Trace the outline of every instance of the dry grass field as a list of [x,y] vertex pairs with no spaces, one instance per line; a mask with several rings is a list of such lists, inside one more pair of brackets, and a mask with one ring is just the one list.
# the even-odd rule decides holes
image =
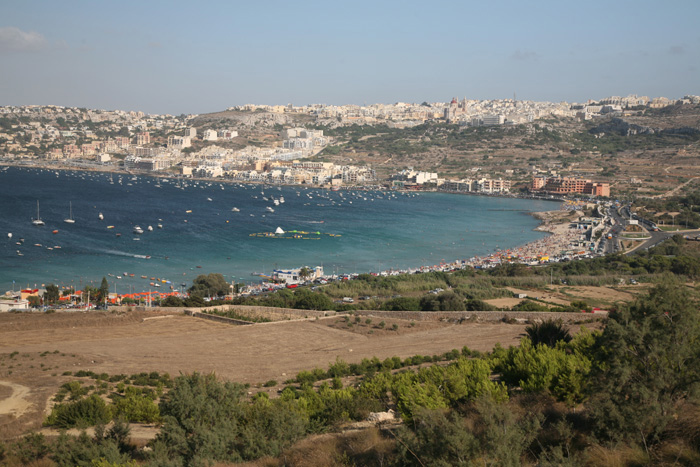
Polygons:
[[481,323],[450,324],[446,323],[417,323],[387,318],[385,328],[371,327],[371,333],[348,328],[336,317],[297,321],[285,321],[244,326],[234,326],[178,314],[139,312],[118,313],[104,312],[81,313],[25,314],[0,314],[0,439],[12,437],[31,429],[39,429],[46,413],[49,399],[63,383],[75,378],[64,373],[86,370],[113,375],[157,371],[176,376],[181,373],[212,372],[225,379],[253,385],[274,379],[280,382],[294,377],[299,371],[316,367],[326,368],[339,357],[351,363],[376,356],[381,359],[393,356],[404,358],[417,354],[432,355],[463,347],[484,351],[492,349],[497,342],[505,346],[517,343],[526,326],[519,324]]

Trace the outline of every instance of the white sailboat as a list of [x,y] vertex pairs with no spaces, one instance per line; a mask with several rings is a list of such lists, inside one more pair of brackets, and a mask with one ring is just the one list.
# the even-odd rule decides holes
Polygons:
[[32,220],[32,224],[36,226],[42,226],[46,224],[41,220],[39,212],[39,202],[37,199],[37,218]]
[[72,202],[69,202],[69,218],[65,219],[64,220],[65,223],[74,224],[75,222],[72,215]]

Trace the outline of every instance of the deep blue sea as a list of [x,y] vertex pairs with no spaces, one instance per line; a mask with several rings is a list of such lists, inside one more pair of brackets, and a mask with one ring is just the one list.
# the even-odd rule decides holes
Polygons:
[[[0,291],[53,283],[62,286],[100,285],[102,277],[107,277],[111,290],[123,293],[149,290],[150,277],[168,280],[176,287],[183,283],[190,287],[195,276],[213,272],[222,273],[230,281],[256,282],[251,272],[270,273],[272,269],[322,265],[327,274],[378,271],[432,265],[486,254],[532,241],[546,235],[532,230],[539,224],[528,212],[557,209],[557,203],[543,201],[435,193],[407,194],[388,192],[340,191],[196,181],[165,180],[150,177],[71,171],[60,171],[9,167],[0,169]],[[321,233],[304,235],[300,238],[274,238],[250,236],[257,233],[272,232],[278,229]],[[37,214],[37,200],[44,226],[33,226],[31,221]],[[75,224],[65,223],[71,203]],[[132,232],[136,224],[145,230],[139,235]],[[282,196],[285,202],[275,206],[272,201]]]

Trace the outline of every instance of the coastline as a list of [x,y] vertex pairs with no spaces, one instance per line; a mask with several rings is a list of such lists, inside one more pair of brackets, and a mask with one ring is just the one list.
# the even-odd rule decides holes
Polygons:
[[542,222],[534,230],[549,233],[549,236],[509,249],[501,250],[487,256],[470,258],[466,264],[476,268],[491,267],[507,262],[528,264],[532,265],[542,263],[558,257],[567,256],[580,256],[587,253],[583,248],[573,245],[580,242],[582,234],[580,230],[571,227],[571,216],[579,214],[576,205],[562,204],[558,210],[528,213]]
[[[439,269],[443,270],[461,268],[470,266],[477,267],[491,267],[504,262],[529,262],[540,261],[543,256],[554,256],[569,248],[572,231],[568,229],[570,212],[565,211],[571,208],[571,203],[561,203],[553,211],[533,212],[526,212],[541,222],[534,228],[530,222],[529,230],[549,233],[546,237],[503,250],[483,251],[479,255],[468,258],[460,255],[459,250],[454,250],[451,254],[446,252],[447,258],[451,257],[457,259],[449,263],[423,263],[422,267],[418,261],[409,261],[404,261],[405,266],[380,272],[393,274],[403,272],[413,272]],[[77,168],[53,167],[36,167],[24,164],[17,164],[18,168],[24,168],[32,170],[42,169],[53,171],[63,171],[104,173],[112,171],[96,170],[81,170]],[[165,174],[140,173],[137,175],[154,179],[163,178]],[[210,182],[239,184],[235,181],[228,180],[204,179]],[[515,196],[499,196],[492,194],[487,197],[517,198]],[[313,188],[303,185],[296,185],[297,188]],[[581,230],[575,232],[576,237],[580,236]],[[369,272],[375,268],[370,267],[365,272]],[[358,190],[349,186],[348,190]],[[518,240],[514,237],[521,236],[516,234],[511,238]],[[462,194],[445,192],[443,194]],[[35,282],[48,282],[45,280],[39,280]],[[548,205],[539,207],[547,209]],[[158,275],[150,272],[147,275]]]
[[[221,177],[214,178],[186,176],[169,173],[134,171],[129,171],[125,169],[111,166],[91,166],[43,163],[34,161],[20,164],[19,161],[7,161],[0,159],[0,167],[5,166],[19,168],[25,168],[62,171],[74,171],[96,173],[105,173],[147,177],[203,181],[221,183],[229,185],[237,184],[252,185],[269,185],[301,188],[309,188],[336,191],[325,185],[276,183],[272,184],[264,181],[250,180],[237,180]],[[376,184],[374,185],[346,186],[340,187],[340,190],[369,190],[392,191],[410,193],[442,193],[454,195],[482,196],[500,198],[530,199],[557,202],[563,202],[565,198],[558,198],[538,196],[525,196],[517,193],[505,192],[471,192],[440,190],[433,188],[429,190],[398,189]]]

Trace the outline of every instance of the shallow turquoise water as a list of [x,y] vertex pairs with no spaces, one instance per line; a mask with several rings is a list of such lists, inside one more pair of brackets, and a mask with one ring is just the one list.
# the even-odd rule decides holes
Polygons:
[[[10,168],[0,172],[0,290],[22,287],[53,283],[65,286],[98,285],[104,275],[119,293],[148,290],[150,280],[141,279],[142,275],[170,280],[176,286],[185,282],[188,286],[199,273],[220,272],[229,280],[256,281],[251,272],[270,272],[274,268],[324,265],[326,273],[344,273],[406,268],[462,259],[520,245],[546,235],[532,230],[538,223],[528,212],[556,209],[557,204],[545,201],[432,193],[408,195],[398,193],[330,191],[292,187],[241,186],[223,183],[163,181],[154,178]],[[251,237],[253,233],[272,232],[277,228],[318,232],[323,235],[305,235],[303,239]],[[32,226],[38,199],[44,227]],[[69,224],[62,222],[69,214],[70,201],[76,223]],[[141,236],[132,233],[134,224],[146,230]],[[285,202],[275,207],[271,199],[284,197]],[[135,275],[117,280],[124,272]]]

